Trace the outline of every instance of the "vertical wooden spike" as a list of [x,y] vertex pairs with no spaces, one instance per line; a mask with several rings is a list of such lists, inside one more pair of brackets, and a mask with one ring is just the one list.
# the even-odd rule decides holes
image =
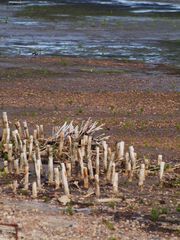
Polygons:
[[38,134],[37,129],[34,129],[33,134],[34,141],[37,141],[38,137]]
[[40,137],[40,129],[39,125],[36,125],[37,134],[37,138],[39,141]]
[[29,135],[30,137],[29,132],[28,126],[26,121],[24,121],[23,124],[24,129],[24,133],[25,139],[29,139]]
[[8,157],[9,171],[11,174],[13,171],[13,145],[12,144],[8,144]]
[[88,156],[88,167],[90,179],[94,179],[94,176],[92,163],[91,154],[93,153],[89,153]]
[[54,180],[54,174],[53,161],[53,157],[51,154],[48,159],[48,182],[49,184],[53,184]]
[[112,152],[110,158],[109,167],[108,165],[107,175],[106,176],[108,181],[111,181],[112,167],[113,161],[114,163],[115,154],[116,153]]
[[83,171],[84,169],[84,188],[87,189],[89,188],[89,184],[88,173],[87,167],[84,167]]
[[96,174],[99,175],[100,174],[99,165],[99,159],[100,151],[99,146],[96,146]]
[[43,125],[40,125],[39,130],[41,140],[42,139],[44,139],[44,129]]
[[28,190],[29,186],[29,167],[27,164],[25,167],[24,183],[24,189],[27,190]]
[[64,145],[64,132],[62,132],[61,131],[60,136],[59,148],[58,150],[59,158],[62,154]]
[[17,130],[20,137],[21,140],[23,134],[22,133],[22,129],[21,125],[19,121],[18,120],[15,124],[15,126]]
[[54,169],[55,183],[55,189],[59,189],[60,185],[60,175],[59,168],[57,167],[55,168]]
[[34,182],[32,184],[32,198],[37,198],[37,184],[38,183]]
[[15,174],[17,174],[18,176],[19,172],[19,159],[15,159],[14,162],[14,164]]
[[119,173],[115,172],[113,180],[113,184],[112,182],[113,186],[113,193],[116,194],[118,193],[118,174]]
[[13,193],[16,194],[17,192],[18,184],[17,180],[14,180],[13,183],[13,187],[12,185],[13,189]]
[[104,165],[104,170],[107,171],[108,165],[108,160],[107,162],[108,156],[108,146],[106,142],[107,141],[103,141],[102,143],[104,152],[103,156],[104,155],[103,161]]
[[126,152],[125,157],[125,172],[127,175],[128,171],[128,165],[130,160],[129,156],[129,152]]
[[145,164],[141,164],[141,166],[139,174],[139,180],[138,184],[142,189],[145,179]]
[[81,176],[83,180],[84,174],[84,170],[83,172],[84,166],[84,165],[82,153],[81,148],[78,149],[79,161],[81,172]]
[[160,168],[159,177],[161,183],[162,183],[164,172],[165,162],[161,162],[160,164]]
[[67,174],[68,178],[71,178],[72,166],[72,164],[71,163],[67,163],[66,166],[67,170]]
[[32,159],[33,143],[33,137],[34,136],[30,135],[29,149],[29,151],[28,160],[31,161]]
[[4,171],[7,175],[9,172],[8,165],[8,161],[4,160]]
[[132,171],[131,162],[129,161],[127,168],[128,177],[128,181],[131,182],[132,182],[132,178],[133,176]]
[[160,166],[161,163],[163,159],[163,156],[162,155],[158,155],[158,165]]
[[62,182],[65,194],[66,195],[70,195],[70,193],[68,183],[66,171],[64,162],[63,164],[62,162],[61,165],[62,169],[61,170]]
[[136,166],[136,155],[134,151],[134,147],[132,146],[130,146],[129,149],[130,156],[132,164],[132,170],[135,170]]
[[99,179],[99,175],[96,174],[95,177],[95,193],[98,198],[100,197],[100,190]]
[[113,185],[114,182],[114,179],[116,171],[116,165],[113,161],[112,166],[112,175],[111,179],[113,180],[111,180]]
[[38,159],[37,160],[36,155],[37,154],[33,153],[33,157],[35,170],[36,175],[37,179],[37,186],[40,190],[41,186],[41,164],[40,159]]

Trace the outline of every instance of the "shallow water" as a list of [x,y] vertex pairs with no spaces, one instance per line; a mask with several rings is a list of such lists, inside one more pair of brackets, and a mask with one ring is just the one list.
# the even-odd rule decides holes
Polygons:
[[159,63],[168,63],[180,66],[180,1],[126,1],[128,0],[96,1],[34,1],[0,1],[0,55],[58,55],[79,56],[103,58],[110,58],[134,60],[141,60],[146,62]]

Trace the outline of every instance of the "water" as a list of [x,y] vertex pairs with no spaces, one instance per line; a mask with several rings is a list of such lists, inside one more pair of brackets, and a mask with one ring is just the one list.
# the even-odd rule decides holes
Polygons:
[[128,1],[126,0],[98,1],[34,1],[0,1],[0,54],[5,56],[30,55],[61,55],[103,58],[110,58],[134,60],[138,60],[155,63],[167,63],[180,66],[180,1]]

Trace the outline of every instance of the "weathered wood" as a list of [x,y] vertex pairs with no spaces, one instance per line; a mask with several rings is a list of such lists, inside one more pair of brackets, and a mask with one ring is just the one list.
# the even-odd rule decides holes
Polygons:
[[163,159],[163,156],[162,155],[158,155],[158,165],[160,165]]
[[53,161],[53,157],[51,154],[48,158],[48,182],[49,184],[53,184],[54,180],[54,172]]
[[14,165],[15,173],[17,176],[19,173],[19,159],[15,159],[14,161]]
[[113,186],[113,193],[116,194],[118,193],[118,172],[115,172],[113,180],[113,184],[112,182]]
[[141,164],[141,166],[139,174],[139,180],[138,184],[141,188],[144,184],[145,178],[145,164]]
[[55,189],[59,189],[60,185],[60,174],[59,169],[57,166],[55,169],[54,167],[54,171],[55,183]]
[[24,121],[23,124],[24,129],[24,133],[25,139],[29,139],[29,135],[30,137],[29,132],[28,126],[26,121]]
[[64,143],[64,132],[61,132],[60,135],[60,139],[58,151],[59,157],[62,155]]
[[81,177],[83,180],[84,174],[84,164],[83,159],[82,150],[80,147],[78,150],[79,161],[81,172]]
[[7,158],[8,156],[9,171],[11,174],[13,171],[13,145],[11,144],[6,145],[8,146],[8,153]]
[[67,177],[65,166],[65,164],[63,163],[61,163],[61,168],[63,169],[61,169],[62,183],[64,189],[65,195],[70,195],[69,187]]
[[7,175],[9,172],[8,165],[8,161],[4,160],[4,171]]
[[32,159],[33,143],[33,135],[30,135],[29,142],[29,149],[28,160],[31,161]]
[[110,158],[110,160],[107,172],[106,177],[108,181],[111,181],[112,173],[112,166],[114,161],[115,155],[114,151],[113,153],[112,151]]
[[99,146],[96,146],[96,174],[99,175],[100,173],[100,164],[99,160],[100,156],[100,150]]
[[32,184],[32,198],[37,198],[37,183],[34,181]]
[[160,164],[160,168],[159,177],[160,182],[162,182],[164,173],[165,162],[161,162]]
[[99,179],[99,175],[95,174],[95,191],[96,197],[98,197],[99,199],[100,195],[100,190]]
[[26,165],[25,167],[24,180],[24,189],[27,190],[28,190],[29,186],[29,166]]
[[18,184],[17,180],[14,180],[12,186],[14,195],[15,194],[17,193]]
[[87,167],[84,167],[83,171],[84,169],[84,188],[87,189],[89,188],[89,184],[88,173]]
[[103,150],[103,156],[104,170],[107,171],[108,165],[108,146],[106,142],[107,141],[103,141],[102,143],[103,147],[104,152]]

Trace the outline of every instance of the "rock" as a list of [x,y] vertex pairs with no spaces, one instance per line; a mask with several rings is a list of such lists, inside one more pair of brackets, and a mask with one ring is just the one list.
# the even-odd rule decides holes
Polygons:
[[68,203],[72,200],[66,195],[61,196],[59,199],[58,197],[58,201],[64,205],[68,205],[66,204]]

